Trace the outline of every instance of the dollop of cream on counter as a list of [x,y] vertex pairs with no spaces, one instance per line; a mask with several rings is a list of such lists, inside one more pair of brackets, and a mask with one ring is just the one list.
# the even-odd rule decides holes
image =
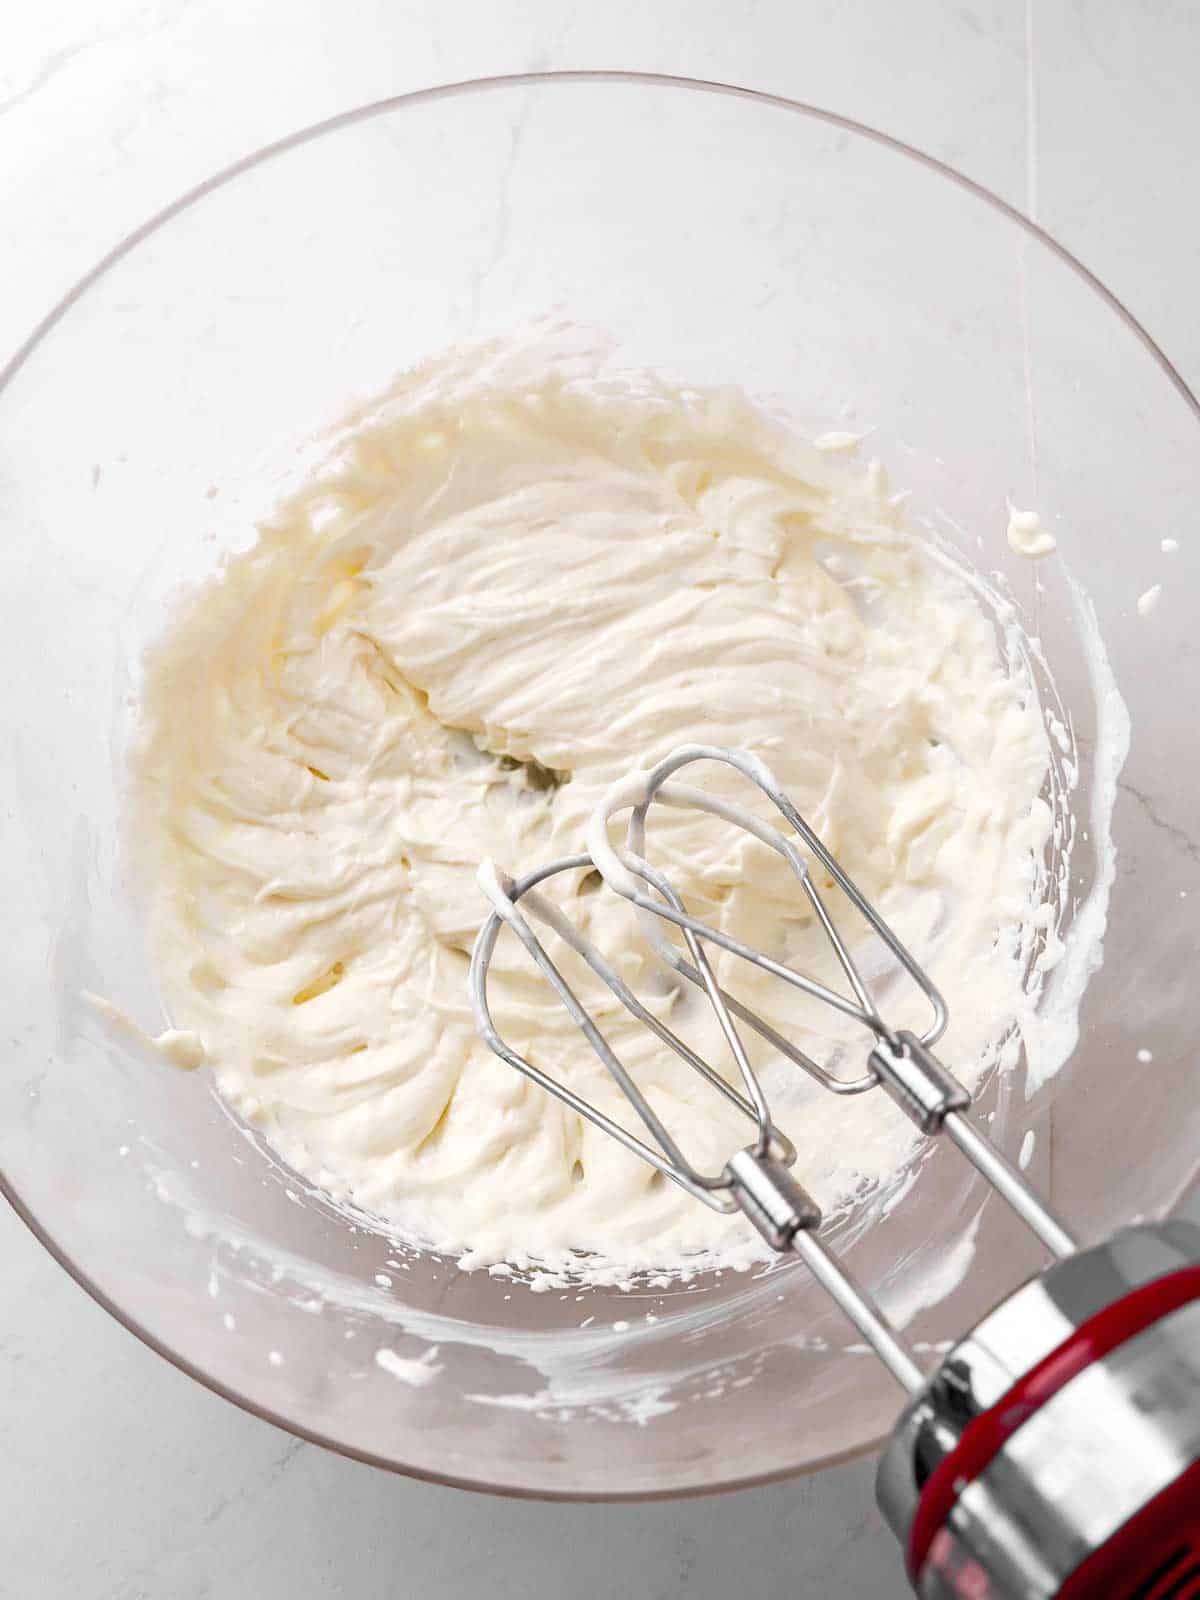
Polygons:
[[[150,884],[152,930],[178,1056],[204,1053],[226,1098],[305,1175],[421,1243],[461,1253],[466,1264],[572,1261],[580,1250],[619,1270],[762,1255],[745,1221],[711,1212],[491,1055],[474,1032],[465,983],[470,948],[487,910],[474,871],[488,857],[515,873],[580,848],[588,816],[614,779],[688,741],[743,746],[765,757],[825,841],[944,988],[952,1018],[942,1054],[969,1081],[996,1059],[1021,1007],[1048,832],[1046,730],[1031,682],[1005,654],[979,594],[908,525],[882,474],[814,449],[734,389],[688,389],[547,336],[456,351],[406,376],[343,427],[326,462],[182,608],[147,663],[134,821]],[[800,896],[757,840],[680,813],[657,834],[674,884],[700,914],[830,978],[829,956]],[[756,1058],[805,1183],[828,1206],[890,1177],[913,1146],[911,1127],[882,1094],[836,1100],[762,1049]],[[748,1134],[737,1113],[605,995],[595,1005],[604,1033],[696,1163],[718,1169]],[[491,994],[495,1019],[516,1047],[628,1124],[632,1114],[551,993],[507,933],[497,947]],[[640,993],[714,1061],[726,1061],[712,1023],[664,979],[619,900],[579,872],[559,900]],[[848,1074],[861,1072],[867,1042],[793,990],[728,965],[720,976],[805,1047]],[[895,997],[897,1025],[925,1020],[914,998]]]
[[1016,553],[1031,559],[1039,559],[1053,552],[1058,547],[1055,538],[1042,526],[1039,514],[1032,511],[1022,511],[1010,505],[1007,535],[1009,546]]

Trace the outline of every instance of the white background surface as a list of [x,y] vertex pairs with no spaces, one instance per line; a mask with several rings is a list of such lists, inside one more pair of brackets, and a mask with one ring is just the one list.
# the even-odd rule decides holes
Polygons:
[[[1040,220],[1126,301],[1194,386],[1200,383],[1200,216],[1196,177],[1200,130],[1200,5],[1194,0],[839,0],[592,0],[362,0],[142,0],[45,0],[0,11],[0,364],[69,285],[133,225],[223,164],[295,128],[362,102],[440,81],[538,67],[626,67],[724,79],[805,99],[877,125],[957,166]],[[718,1500],[631,1507],[521,1505],[412,1483],[337,1459],[236,1411],[154,1357],[94,1306],[6,1211],[0,1211],[0,1499],[0,1596],[5,1600],[311,1600],[315,1596],[615,1598],[833,1596],[878,1600],[904,1592],[896,1553],[873,1508],[870,1462]]]

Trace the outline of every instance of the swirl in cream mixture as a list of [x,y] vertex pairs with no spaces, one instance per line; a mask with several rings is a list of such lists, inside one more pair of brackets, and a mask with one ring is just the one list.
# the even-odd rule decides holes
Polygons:
[[[1048,765],[1043,721],[1029,682],[1003,659],[993,622],[971,590],[906,523],[879,473],[821,454],[731,389],[700,391],[613,367],[549,337],[459,351],[407,376],[345,426],[327,462],[186,605],[147,666],[137,811],[150,873],[154,938],[174,1026],[197,1033],[223,1093],[302,1172],[422,1242],[480,1261],[555,1261],[585,1249],[620,1267],[675,1265],[696,1253],[755,1254],[746,1223],[710,1212],[492,1056],[475,1036],[466,991],[467,954],[486,910],[474,869],[487,856],[516,872],[580,848],[588,814],[616,777],[689,741],[755,750],[945,990],[953,1017],[942,1053],[971,1080],[1020,1009],[1024,937],[1035,910],[1050,812],[1039,797]],[[671,816],[661,834],[668,872],[695,909],[748,940],[830,973],[800,897],[762,845],[702,819]],[[882,1095],[837,1101],[760,1052],[777,1119],[797,1144],[802,1180],[827,1204],[891,1173],[911,1147],[911,1129]],[[720,1167],[748,1129],[701,1080],[612,1004],[598,1010],[604,1031],[696,1161]],[[507,935],[498,948],[493,1007],[513,1043],[627,1122],[625,1105],[570,1022]],[[717,1060],[725,1060],[710,1025],[662,979],[615,898],[581,873],[566,889],[565,909],[619,960],[625,977]],[[835,1015],[723,958],[722,977],[801,1043],[859,1073],[865,1052]]]

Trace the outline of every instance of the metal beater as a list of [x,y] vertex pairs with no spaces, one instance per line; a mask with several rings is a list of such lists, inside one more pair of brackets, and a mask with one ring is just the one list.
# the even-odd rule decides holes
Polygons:
[[[697,745],[680,748],[653,768],[616,784],[590,822],[586,852],[559,859],[515,881],[486,863],[478,879],[493,908],[474,946],[469,981],[477,1029],[494,1052],[704,1203],[720,1211],[741,1210],[773,1249],[798,1255],[910,1396],[883,1453],[877,1477],[878,1503],[906,1550],[909,1577],[922,1600],[1196,1600],[1200,1595],[1200,1230],[1183,1222],[1132,1225],[1101,1245],[1081,1248],[1018,1171],[966,1116],[971,1096],[931,1051],[947,1023],[947,1006],[930,979],[793,805],[762,760],[746,752]],[[925,1135],[945,1133],[1055,1257],[1053,1265],[1002,1301],[926,1375],[879,1308],[819,1237],[821,1211],[790,1172],[796,1152],[776,1127],[737,1025],[746,1025],[829,1092],[849,1096],[882,1087]],[[834,952],[850,993],[841,993],[692,916],[666,877],[646,860],[646,818],[654,804],[698,809],[750,832],[785,861]],[[715,1173],[696,1169],[613,1051],[531,925],[530,915],[554,930],[635,1017],[745,1115],[754,1137]],[[737,1089],[642,1004],[596,947],[538,889],[547,879],[591,868],[637,909],[647,939],[667,965],[706,996],[737,1067]],[[515,933],[636,1113],[648,1138],[632,1133],[510,1047],[496,1029],[488,1004],[488,970],[500,930]],[[869,1050],[863,1074],[838,1078],[719,985],[705,946],[722,948],[863,1025]],[[816,883],[810,862],[827,874],[929,1003],[930,1021],[922,1033],[893,1029],[885,1020]],[[789,833],[710,791],[671,781],[687,765],[716,762],[732,767],[771,800]],[[610,842],[610,821],[629,811],[624,848]],[[665,935],[664,922],[679,930],[686,955]]]

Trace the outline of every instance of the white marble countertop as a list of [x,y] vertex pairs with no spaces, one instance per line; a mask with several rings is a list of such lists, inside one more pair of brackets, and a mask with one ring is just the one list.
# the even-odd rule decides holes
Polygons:
[[[228,161],[290,130],[356,104],[435,82],[538,67],[633,67],[735,81],[817,103],[881,127],[957,166],[1035,216],[1126,301],[1193,385],[1200,384],[1200,222],[1193,157],[1200,138],[1200,9],[1190,0],[814,0],[364,0],[246,0],[236,8],[210,0],[45,0],[39,8],[8,8],[0,38],[0,362],[94,260],[147,215]],[[301,1600],[319,1596],[452,1596],[677,1597],[836,1595],[871,1600],[903,1591],[895,1550],[873,1507],[871,1462],[721,1499],[627,1507],[537,1505],[473,1496],[392,1477],[326,1454],[232,1408],[154,1356],[98,1309],[3,1208],[0,1247],[6,1291],[0,1314],[0,1489],[5,1507],[0,1600],[76,1595],[85,1600]]]

